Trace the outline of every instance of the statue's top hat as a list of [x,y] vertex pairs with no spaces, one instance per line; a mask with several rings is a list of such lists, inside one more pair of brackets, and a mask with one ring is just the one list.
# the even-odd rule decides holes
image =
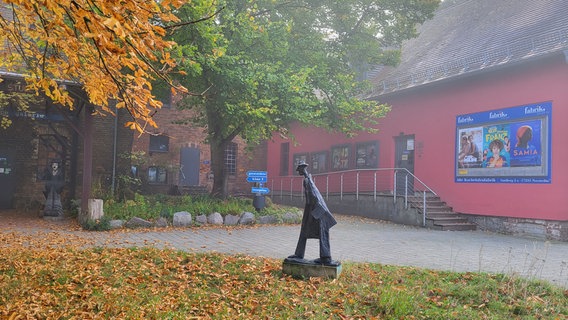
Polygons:
[[306,174],[306,170],[305,170],[308,165],[305,161],[301,160],[300,162],[299,160],[296,170],[300,175],[302,175]]
[[306,167],[309,165],[304,161],[302,160],[298,162],[297,169],[295,170],[298,170]]

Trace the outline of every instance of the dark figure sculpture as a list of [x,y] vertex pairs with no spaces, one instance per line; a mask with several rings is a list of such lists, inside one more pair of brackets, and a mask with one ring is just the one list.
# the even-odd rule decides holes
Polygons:
[[315,263],[335,266],[340,264],[331,259],[331,254],[329,240],[329,229],[337,223],[329,210],[316,186],[306,168],[308,166],[305,162],[301,161],[298,165],[296,169],[300,175],[304,176],[303,184],[306,201],[302,222],[300,235],[294,255],[288,257],[289,260],[303,260],[306,246],[307,238],[319,239],[320,258],[313,261]]
[[43,215],[57,217],[61,216],[63,212],[60,195],[63,189],[64,183],[63,171],[58,162],[54,161],[48,168],[43,178],[46,180],[45,187],[43,192],[46,199],[44,207]]

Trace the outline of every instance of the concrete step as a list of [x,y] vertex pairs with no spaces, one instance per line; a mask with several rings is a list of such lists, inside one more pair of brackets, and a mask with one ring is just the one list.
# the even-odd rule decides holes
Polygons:
[[[441,208],[439,209],[447,208],[452,208],[447,205],[448,204],[442,203],[426,203],[426,207],[430,210],[431,208],[434,209]],[[421,208],[423,207],[423,203],[421,202],[409,202],[409,203],[412,207]]]
[[[471,223],[464,217],[454,212],[452,208],[444,204],[445,205],[430,206],[427,202],[426,212],[426,216],[427,224],[432,228],[437,230],[452,231],[457,231],[476,230],[477,228],[476,224]],[[422,211],[422,205],[415,207]]]
[[432,223],[455,223],[468,222],[467,219],[464,218],[454,214],[454,216],[438,217],[440,216],[435,217],[427,216],[427,220],[430,220],[434,222]]
[[[436,214],[440,214],[453,213],[453,209],[451,207],[447,206],[428,206],[427,204],[426,209],[427,215]],[[423,212],[423,206],[421,205],[414,204],[410,204],[411,207],[417,209],[421,212]]]
[[468,222],[464,223],[448,223],[437,225],[435,225],[436,229],[442,230],[445,231],[471,231],[476,230],[476,225]]
[[[428,215],[430,213],[438,213],[438,212],[442,213],[453,212],[453,210],[451,207],[445,206],[428,206],[426,207]],[[422,209],[421,205],[418,209]]]
[[461,217],[458,214],[452,211],[446,211],[427,211],[427,217],[433,219],[440,218],[457,217]]

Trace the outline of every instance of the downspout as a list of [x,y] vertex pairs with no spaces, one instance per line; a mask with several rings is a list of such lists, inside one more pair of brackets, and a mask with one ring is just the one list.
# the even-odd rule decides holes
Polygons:
[[83,135],[83,167],[82,171],[83,175],[82,179],[81,202],[81,212],[79,216],[79,223],[82,224],[86,222],[88,218],[88,202],[91,195],[92,173],[92,149],[93,123],[92,106],[88,105],[83,110],[85,114],[84,116]]
[[118,115],[118,111],[116,107],[116,101],[111,101],[114,106],[115,117],[114,122],[113,143],[113,155],[112,174],[111,193],[114,197],[115,192],[116,176],[117,148],[117,135]]

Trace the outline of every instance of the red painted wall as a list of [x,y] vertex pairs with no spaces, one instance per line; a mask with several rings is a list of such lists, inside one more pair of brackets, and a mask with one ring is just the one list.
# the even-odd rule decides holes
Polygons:
[[[353,144],[373,140],[379,140],[379,167],[384,168],[394,168],[394,137],[402,133],[415,135],[415,175],[433,189],[457,212],[482,215],[567,221],[568,217],[568,165],[564,165],[568,157],[568,150],[566,146],[568,131],[568,66],[562,54],[553,57],[464,78],[404,91],[382,99],[394,108],[379,124],[380,132],[375,134],[363,133],[352,139],[339,134],[330,134],[322,129],[293,126],[291,130],[299,144],[295,145],[290,141],[290,164],[295,153],[330,150],[331,146],[343,143]],[[551,154],[551,184],[465,183],[455,183],[456,129],[456,116],[464,114],[494,110],[546,101],[552,101]],[[280,143],[284,141],[277,136],[268,147],[268,166],[269,176],[278,176],[280,165]],[[294,173],[290,167],[290,174]]]

